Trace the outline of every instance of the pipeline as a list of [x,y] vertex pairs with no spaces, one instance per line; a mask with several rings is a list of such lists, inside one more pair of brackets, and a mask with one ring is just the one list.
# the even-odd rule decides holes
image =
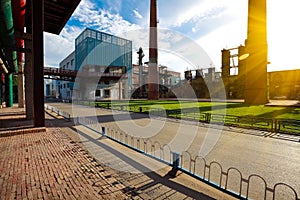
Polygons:
[[[7,49],[15,48],[16,46],[14,35],[14,28],[12,12],[12,7],[11,0],[1,0],[0,3],[0,29],[1,43],[4,48],[9,48]],[[18,68],[17,61],[17,55],[16,51],[6,50],[5,49],[5,54],[8,61],[9,65],[8,69],[10,73],[15,72],[17,72]]]
[[[25,20],[26,4],[26,0],[12,0],[12,3],[14,24],[15,31],[17,31],[20,33],[24,33]],[[18,106],[22,108],[24,107],[24,79],[24,70],[23,68],[25,60],[25,55],[22,51],[17,53],[18,63]],[[24,48],[24,40],[21,38],[15,38],[17,48],[20,49]]]
[[9,49],[4,51],[6,59],[7,59],[8,63],[8,72],[5,76],[6,82],[5,86],[6,106],[8,107],[12,107],[13,105],[13,77],[12,73],[17,72],[18,70],[17,58],[17,54],[16,51],[14,51],[10,50],[16,47],[16,45],[14,35],[14,28],[13,24],[12,7],[11,0],[1,0],[0,3],[0,42],[1,48],[7,48]]
[[[15,31],[20,31],[18,32],[22,33],[24,32],[25,20],[25,16],[26,0],[13,0],[12,3],[13,13],[12,11],[14,21],[14,25]],[[24,48],[24,40],[20,38],[15,38],[17,48]],[[18,57],[19,67],[24,61],[24,53],[20,52],[18,52],[17,57]]]

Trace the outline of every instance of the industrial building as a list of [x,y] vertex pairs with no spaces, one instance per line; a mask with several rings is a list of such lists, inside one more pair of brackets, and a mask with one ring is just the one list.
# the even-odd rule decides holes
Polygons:
[[56,85],[56,81],[52,80],[44,80],[44,94],[46,98],[52,98],[56,97],[56,93],[57,95],[56,90],[57,86]]
[[78,79],[73,89],[73,98],[78,99],[87,99],[91,100],[98,99],[117,99],[128,98],[130,94],[132,86],[132,41],[105,33],[87,28],[75,39],[75,70],[99,73],[99,80],[95,81],[91,81],[90,77],[82,78]]
[[72,70],[81,73],[87,72],[94,75],[99,74],[95,77],[91,77],[90,75],[82,76],[76,79],[76,83],[74,85],[74,80],[57,80],[57,90],[58,92],[57,97],[64,100],[69,100],[73,99],[78,100],[100,100],[129,98],[132,87],[132,41],[105,33],[87,28],[75,39],[75,51],[68,55],[64,60],[60,62],[59,67],[61,71],[65,71]]
[[[129,85],[128,82],[132,84],[131,90],[132,92],[131,97],[147,97],[148,88],[144,87],[142,94],[135,95],[135,92],[141,87],[147,85],[148,79],[148,67],[146,64],[141,66],[134,64],[132,66],[132,75],[124,74],[122,72],[122,68],[115,66],[116,67],[111,66],[107,68],[103,66],[97,65],[85,65],[81,67],[82,71],[97,72],[108,72],[116,74],[123,74],[123,80],[120,81],[116,79],[106,80],[101,80],[99,81],[96,89],[92,91],[91,88],[94,88],[94,86],[85,89],[83,94],[85,99],[94,100],[98,100],[119,99],[119,82],[123,83],[122,84],[122,92],[121,96],[125,97],[125,90],[126,85]],[[168,67],[160,65],[159,68],[159,83],[163,86],[168,90],[180,83],[180,72],[173,71],[168,69]],[[56,92],[57,90],[56,98],[64,100],[71,100],[73,93],[74,81],[62,80],[56,80]],[[76,70],[75,51],[62,60],[59,65],[60,70]],[[78,91],[76,95],[76,87],[75,87],[73,99],[80,99],[78,95],[79,93]]]
[[[193,88],[198,98],[207,98],[213,96],[218,98],[218,90],[222,87],[224,87],[227,99],[245,99],[246,69],[246,60],[237,58],[243,58],[243,55],[245,55],[245,46],[242,45],[236,48],[224,49],[222,51],[222,65],[221,72],[216,72],[214,68],[203,69],[193,70],[189,70],[185,71],[185,78]],[[287,70],[279,71],[267,72],[267,87],[268,99],[275,100],[275,99],[300,100],[300,72],[299,68],[294,70]],[[208,84],[213,85],[214,91],[208,91],[206,85]],[[213,93],[215,94],[208,94]]]
[[[60,71],[73,71],[94,73],[99,73],[98,79],[95,83],[94,79],[88,76],[86,77],[77,78],[75,85],[73,80],[57,80],[57,85],[56,89],[57,93],[56,97],[65,100],[113,100],[127,98],[131,97],[134,92],[143,85],[148,85],[149,67],[147,64],[141,65],[143,66],[132,64],[132,42],[129,40],[98,31],[87,28],[75,39],[75,51],[73,52],[60,62],[59,67]],[[170,70],[165,66],[160,65],[158,68],[159,70],[159,84],[163,86],[167,90],[180,83],[180,73],[175,71]],[[148,88],[144,87],[142,96],[147,98]]]
[[[148,85],[149,68],[147,64],[143,65],[139,65],[133,64],[133,68],[132,83],[133,90],[132,97],[135,98],[146,98],[148,95]],[[169,70],[167,66],[163,66],[161,64],[158,68],[158,76],[160,88],[159,86],[160,97],[161,96],[166,93],[173,87],[181,83],[180,73],[172,70]]]
[[[72,97],[72,92],[74,83],[71,81],[61,80],[57,80],[56,83],[56,98],[63,99],[63,100],[68,99],[69,101]],[[64,60],[59,63],[59,68],[62,70],[75,70],[75,51],[72,52],[72,53],[67,56]]]
[[[182,95],[179,97],[187,97],[194,98],[195,96],[198,98],[223,98],[223,82],[221,76],[221,72],[217,72],[214,67],[207,67],[209,68],[204,68],[192,70],[188,70],[184,72],[185,80],[187,81],[183,81],[183,82],[180,87],[176,88],[176,93]],[[187,84],[191,86],[194,90],[194,94],[191,94],[186,88]]]
[[300,98],[300,70],[298,69],[296,70],[290,70],[278,71],[270,72],[268,73],[269,87],[269,98],[272,99],[284,99],[299,100]]

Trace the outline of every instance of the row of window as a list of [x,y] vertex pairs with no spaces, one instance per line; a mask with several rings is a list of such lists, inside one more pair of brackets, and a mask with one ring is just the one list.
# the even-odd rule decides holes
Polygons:
[[80,44],[81,42],[87,38],[92,38],[97,40],[102,41],[109,43],[115,44],[120,46],[124,46],[125,44],[130,43],[130,42],[131,41],[114,36],[104,33],[98,32],[91,30],[85,30],[76,40],[76,45]]
[[[74,66],[74,59],[73,59],[70,61],[72,62],[67,62],[67,65],[63,65],[62,69],[70,69],[68,68]],[[71,66],[70,64],[71,63]]]
[[63,83],[65,84],[60,84],[59,87],[60,89],[65,88],[70,88],[70,83]]
[[109,98],[110,96],[110,90],[109,89],[105,89],[104,91],[103,89],[104,93],[102,96],[102,91],[100,90],[96,90],[95,93],[95,97],[99,97],[104,96],[105,98]]

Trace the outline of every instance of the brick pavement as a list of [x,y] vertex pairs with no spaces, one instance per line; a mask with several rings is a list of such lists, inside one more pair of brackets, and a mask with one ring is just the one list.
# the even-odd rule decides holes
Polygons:
[[[114,176],[117,180],[119,182],[126,186],[124,190],[130,197],[130,199],[158,199],[156,200],[165,199],[177,200],[186,199],[193,199],[206,200],[221,199],[223,200],[236,199],[234,198],[191,177],[180,172],[175,178],[170,178],[169,173],[172,168],[170,167],[164,167],[158,170],[145,173],[128,172],[121,170],[121,171],[105,166],[108,172]],[[46,120],[46,125],[49,126],[58,127],[75,142],[79,145],[85,148],[90,144],[85,136],[93,137],[91,136],[95,134],[90,130],[85,130],[85,128],[80,126],[76,126],[71,122],[56,114],[48,110],[46,117],[51,120]],[[123,147],[121,147],[112,141],[101,138],[98,137],[98,132],[96,138],[98,138],[100,143],[104,143],[108,145],[125,156],[128,156],[129,150]],[[100,158],[96,156],[98,155],[94,150],[90,152],[96,157],[94,158],[101,160],[106,156],[101,154]],[[143,162],[139,158],[140,162],[139,165],[147,168],[147,164]],[[116,161],[112,156],[109,162],[114,162]],[[83,135],[78,133],[77,130],[84,131]],[[101,150],[101,145],[99,147]]]
[[0,137],[0,199],[128,199],[130,194],[126,194],[126,187],[115,179],[111,172],[99,163],[82,148],[78,144],[74,142],[58,128],[47,128],[47,132],[30,133],[10,136]]
[[58,116],[54,113],[48,113],[46,116],[46,124],[48,128],[28,129],[0,131],[0,200],[5,199],[199,199],[203,200],[220,199],[235,199],[219,191],[214,189],[201,182],[183,174],[178,175],[175,179],[170,180],[166,175],[171,168],[167,168],[157,172],[142,174],[134,174],[126,172],[120,172],[110,168],[96,160],[86,149],[79,136],[74,130],[74,124]]

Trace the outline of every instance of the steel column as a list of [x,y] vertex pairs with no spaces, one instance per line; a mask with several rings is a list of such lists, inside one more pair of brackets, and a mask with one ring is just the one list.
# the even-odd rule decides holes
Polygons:
[[44,0],[32,0],[31,7],[32,16],[31,14],[32,27],[32,45],[33,57],[32,61],[34,72],[34,127],[45,127],[44,102],[44,91],[43,68],[44,64],[43,55],[43,17],[43,8]]
[[[32,54],[31,52],[27,52],[25,56],[25,64],[24,68],[25,80],[25,101],[26,107],[25,105],[26,111],[26,119],[29,120],[33,120],[34,118],[34,110],[33,106],[34,102],[34,91],[33,87],[34,83],[33,84],[34,77],[33,73],[32,60]],[[32,48],[32,44],[31,40],[25,40],[25,46],[26,48],[31,50]]]

